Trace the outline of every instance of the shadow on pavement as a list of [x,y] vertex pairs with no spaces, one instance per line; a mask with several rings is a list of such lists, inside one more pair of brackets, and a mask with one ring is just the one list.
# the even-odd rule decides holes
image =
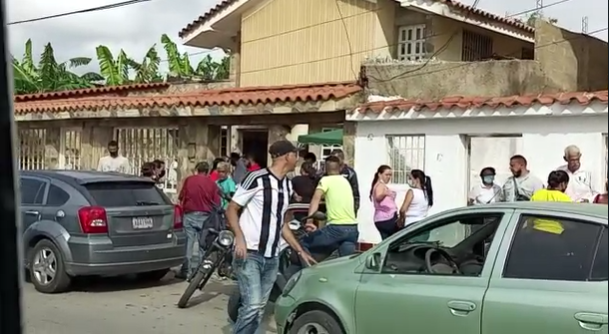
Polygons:
[[113,292],[122,291],[144,289],[158,287],[167,286],[183,282],[183,281],[175,278],[173,272],[169,272],[165,277],[160,280],[152,280],[141,279],[134,275],[111,277],[76,277],[73,283],[72,291],[95,293]]

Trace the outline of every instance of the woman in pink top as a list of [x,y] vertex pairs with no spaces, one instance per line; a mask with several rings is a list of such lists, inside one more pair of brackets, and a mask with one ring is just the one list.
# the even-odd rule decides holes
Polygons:
[[399,230],[397,223],[398,221],[398,217],[397,213],[398,209],[395,200],[397,194],[386,185],[390,182],[392,175],[392,168],[386,165],[381,165],[377,170],[372,183],[370,198],[374,205],[374,219],[375,225],[380,233],[383,240],[389,237]]

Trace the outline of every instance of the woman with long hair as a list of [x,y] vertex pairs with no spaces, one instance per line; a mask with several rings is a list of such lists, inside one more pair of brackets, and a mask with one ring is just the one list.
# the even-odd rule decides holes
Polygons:
[[369,197],[374,206],[374,222],[383,240],[389,237],[399,230],[397,223],[398,223],[397,205],[395,201],[396,197],[396,192],[389,189],[388,184],[392,178],[393,172],[390,166],[386,165],[381,165],[378,168],[374,176]]
[[400,226],[404,227],[417,222],[427,217],[429,209],[433,206],[434,202],[432,183],[430,177],[425,174],[422,170],[415,169],[410,172],[408,179],[410,189],[408,190],[399,212],[400,216],[399,223]]

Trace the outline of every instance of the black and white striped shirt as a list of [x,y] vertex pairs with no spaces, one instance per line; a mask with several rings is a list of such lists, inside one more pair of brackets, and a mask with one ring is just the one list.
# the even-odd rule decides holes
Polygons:
[[231,199],[244,208],[239,220],[239,224],[243,232],[248,250],[258,252],[265,257],[270,258],[278,255],[282,237],[281,233],[284,221],[284,217],[287,210],[292,193],[291,181],[286,177],[279,179],[266,168],[247,174]]

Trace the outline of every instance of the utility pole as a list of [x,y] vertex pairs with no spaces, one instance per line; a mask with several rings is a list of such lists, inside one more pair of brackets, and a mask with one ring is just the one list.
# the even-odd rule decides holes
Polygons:
[[584,16],[583,18],[582,16],[581,26],[581,30],[583,34],[587,34],[588,32],[588,16]]
[[536,0],[536,14],[540,17],[542,16],[543,4],[543,0]]

